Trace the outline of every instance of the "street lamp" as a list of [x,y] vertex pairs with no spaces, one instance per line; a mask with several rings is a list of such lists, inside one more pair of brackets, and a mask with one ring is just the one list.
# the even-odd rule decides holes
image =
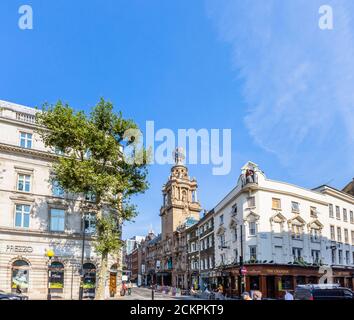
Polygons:
[[46,255],[48,258],[48,277],[47,300],[51,300],[51,294],[50,290],[51,284],[51,260],[54,256],[55,255],[53,250],[48,250],[46,251]]
[[80,281],[79,296],[79,300],[83,300],[83,294],[84,276],[84,264],[85,246],[85,239],[86,231],[85,228],[86,216],[85,212],[82,216],[82,233],[83,231],[82,239],[82,243],[81,262],[81,268]]

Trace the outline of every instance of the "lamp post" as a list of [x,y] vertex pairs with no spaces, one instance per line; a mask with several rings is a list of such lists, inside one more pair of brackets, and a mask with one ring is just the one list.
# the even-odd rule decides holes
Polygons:
[[243,267],[243,226],[241,222],[240,227],[240,248],[239,267],[239,274],[238,285],[240,296],[241,296],[244,291],[245,279],[245,275],[243,275],[241,271]]
[[48,281],[47,296],[47,300],[51,300],[51,294],[50,290],[51,284],[51,260],[54,256],[54,251],[52,250],[48,250],[46,251],[46,255],[48,258]]
[[81,264],[80,281],[79,296],[79,300],[83,300],[83,294],[84,276],[84,270],[83,265],[84,267],[85,246],[85,234],[86,236],[85,227],[85,221],[86,217],[85,212],[82,216],[82,234],[83,232],[82,239],[82,245],[81,260]]

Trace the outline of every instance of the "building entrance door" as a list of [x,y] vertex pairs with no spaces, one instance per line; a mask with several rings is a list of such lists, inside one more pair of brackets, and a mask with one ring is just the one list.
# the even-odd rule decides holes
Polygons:
[[114,296],[116,294],[117,290],[117,275],[118,274],[110,272],[109,288],[111,296]]
[[267,281],[266,279],[267,287],[267,297],[270,298],[275,298],[275,277],[273,276],[267,276]]

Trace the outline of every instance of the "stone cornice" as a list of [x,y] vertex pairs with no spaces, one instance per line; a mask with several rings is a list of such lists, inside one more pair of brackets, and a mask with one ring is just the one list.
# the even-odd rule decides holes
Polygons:
[[[252,184],[252,191],[259,191],[270,192],[270,193],[286,195],[298,198],[312,202],[318,203],[319,204],[328,206],[328,202],[316,199],[296,193],[287,191],[280,190],[264,187],[262,187],[258,185]],[[241,189],[218,209],[218,212],[222,211],[222,210],[232,202],[234,202],[236,198],[240,196],[242,194],[251,191],[249,187],[245,186],[245,187]]]
[[17,155],[30,156],[50,161],[54,161],[59,158],[59,156],[53,153],[32,149],[22,148],[18,146],[2,143],[0,143],[0,151],[3,151],[13,153]]
[[[0,233],[5,234],[7,234],[15,236],[18,236],[31,237],[29,236],[44,237],[61,239],[72,240],[82,240],[82,237],[83,238],[81,233],[71,233],[73,234],[65,233],[59,233],[40,230],[32,230],[18,229],[12,228],[0,227]],[[85,237],[87,241],[93,240],[95,238],[91,236],[87,234],[86,233]],[[18,239],[14,239],[15,242]]]

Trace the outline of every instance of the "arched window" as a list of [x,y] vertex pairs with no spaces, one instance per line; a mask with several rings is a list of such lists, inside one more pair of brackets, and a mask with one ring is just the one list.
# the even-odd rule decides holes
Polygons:
[[53,291],[62,292],[64,287],[64,265],[60,262],[55,261],[51,263],[50,268],[50,289]]
[[13,292],[17,292],[16,291],[17,288],[21,289],[21,291],[25,293],[28,292],[29,276],[29,265],[26,261],[22,260],[16,260],[12,265],[12,274],[11,287]]

